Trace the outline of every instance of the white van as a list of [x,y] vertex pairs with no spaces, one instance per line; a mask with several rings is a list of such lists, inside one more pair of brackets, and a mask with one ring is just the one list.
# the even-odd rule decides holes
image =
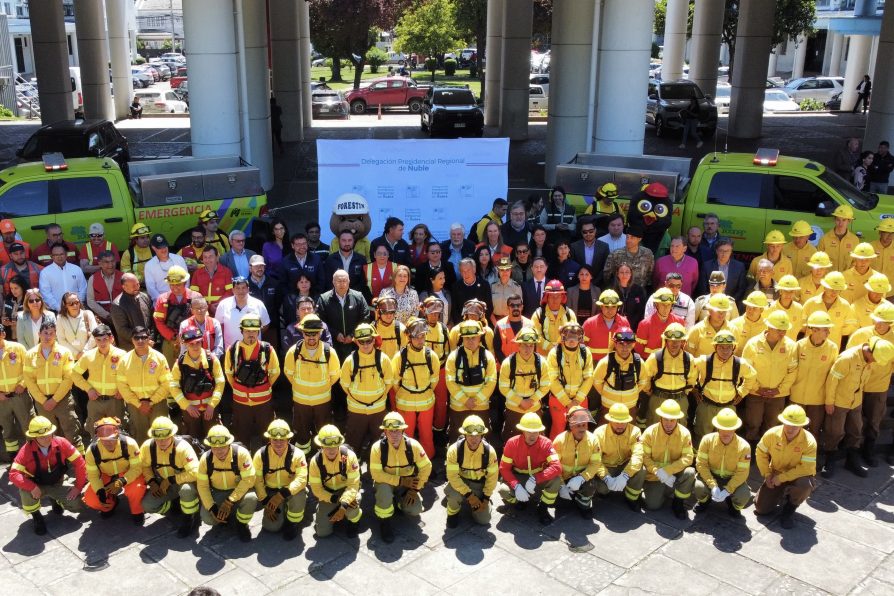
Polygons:
[[80,67],[69,67],[72,97],[72,102],[74,110],[75,116],[83,115],[83,98],[81,76],[81,71]]

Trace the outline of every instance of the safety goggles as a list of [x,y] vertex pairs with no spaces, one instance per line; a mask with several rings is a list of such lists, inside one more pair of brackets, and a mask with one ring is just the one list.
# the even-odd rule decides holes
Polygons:
[[148,434],[153,438],[158,439],[164,439],[170,437],[172,433],[171,429],[161,428],[151,429]]
[[342,441],[341,437],[335,436],[329,436],[331,437],[326,437],[319,440],[319,443],[324,447],[335,447],[340,445]]
[[384,430],[394,431],[399,430],[403,430],[403,425],[399,421],[389,420],[388,421],[384,421],[382,426]]
[[477,435],[484,434],[487,430],[484,425],[473,424],[471,425],[467,425],[462,427],[464,432],[467,434]]
[[599,301],[600,305],[609,307],[616,306],[620,305],[620,299],[613,297],[607,297]]
[[213,436],[205,438],[205,442],[211,447],[223,447],[228,445],[230,440],[229,437],[223,436]]
[[367,345],[373,343],[373,339],[371,338],[365,338],[361,339],[357,339],[357,343],[361,345]]
[[664,337],[671,340],[681,340],[685,338],[685,332],[678,330],[673,330],[675,331],[665,332]]
[[267,431],[267,433],[271,439],[288,439],[289,437],[290,431],[286,429],[282,428],[275,428]]
[[614,341],[617,343],[630,343],[635,341],[635,335],[632,333],[623,332],[625,333],[619,333],[614,336]]

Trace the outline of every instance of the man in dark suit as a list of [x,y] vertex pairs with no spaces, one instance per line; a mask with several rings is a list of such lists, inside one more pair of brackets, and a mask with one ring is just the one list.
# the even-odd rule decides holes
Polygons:
[[548,280],[546,276],[548,267],[545,260],[541,256],[534,259],[531,267],[532,271],[532,278],[525,281],[522,285],[522,294],[524,305],[523,312],[524,316],[530,318],[534,312],[540,305],[543,291]]
[[470,258],[461,260],[460,267],[460,276],[451,289],[451,293],[453,300],[451,307],[452,321],[462,321],[462,308],[467,301],[474,298],[486,303],[486,318],[490,319],[493,309],[492,294],[490,284],[481,279],[477,274],[475,262]]
[[361,288],[365,287],[364,271],[363,270],[366,260],[363,256],[354,251],[354,234],[349,231],[343,231],[338,236],[339,250],[329,255],[324,264],[324,286],[327,290],[332,288],[332,282],[333,274],[338,270],[345,270],[349,273],[350,285],[354,288]]
[[319,255],[310,251],[309,240],[305,234],[297,233],[291,236],[292,253],[286,256],[279,262],[277,274],[284,293],[295,292],[297,279],[304,274],[310,279],[315,292],[321,292],[325,286],[323,260]]
[[747,274],[745,265],[732,257],[733,251],[733,244],[730,239],[722,237],[715,242],[714,246],[715,258],[705,263],[701,270],[697,294],[708,294],[708,277],[712,271],[722,271],[726,278],[726,294],[740,303],[748,289]]
[[475,246],[471,241],[465,238],[465,233],[463,225],[455,222],[450,228],[450,239],[441,243],[442,254],[442,258],[453,266],[455,275],[459,278],[459,264],[462,258],[470,258],[474,255]]
[[582,239],[574,242],[570,245],[572,259],[580,265],[589,265],[595,274],[592,284],[599,287],[603,287],[603,271],[610,251],[606,243],[597,239],[596,234],[595,218],[588,216],[579,220]]
[[409,245],[402,237],[404,229],[404,225],[403,221],[396,217],[388,217],[385,223],[383,235],[371,241],[370,246],[370,256],[374,255],[375,251],[378,246],[385,246],[389,253],[389,260],[395,263],[410,266],[410,249]]
[[334,288],[320,295],[317,304],[317,314],[329,328],[333,341],[333,346],[341,361],[348,357],[354,349],[353,336],[354,330],[358,324],[369,321],[369,308],[366,301],[360,292],[350,288],[351,283],[344,271],[337,271],[330,282]]
[[444,272],[445,276],[445,289],[451,290],[457,279],[453,266],[443,258],[443,250],[440,244],[433,240],[428,243],[427,250],[428,260],[417,267],[415,275],[414,287],[420,295],[423,292],[429,292],[432,290],[431,281],[431,271],[437,269]]

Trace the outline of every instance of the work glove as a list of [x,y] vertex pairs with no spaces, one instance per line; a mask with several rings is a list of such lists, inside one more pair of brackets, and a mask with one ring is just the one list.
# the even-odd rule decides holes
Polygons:
[[216,516],[217,521],[221,523],[225,523],[229,517],[233,507],[233,502],[228,499],[226,499],[218,506],[218,510]]
[[729,491],[725,489],[724,488],[721,492],[721,501],[726,500],[730,495]]
[[615,491],[621,491],[625,489],[628,483],[630,476],[625,472],[619,475],[616,479],[616,484]]
[[343,520],[346,515],[346,511],[343,506],[339,506],[335,511],[329,518],[329,521],[333,524]]
[[666,472],[663,468],[659,468],[656,473],[656,475],[660,482],[672,488],[675,478],[674,476]]
[[265,516],[269,521],[274,521],[278,518],[280,504],[281,506],[285,499],[281,493],[277,492],[270,496],[265,507]]
[[525,489],[521,484],[517,484],[517,485],[514,491],[517,501],[524,503],[529,501],[530,497],[529,493]]
[[416,504],[419,500],[419,495],[418,491],[410,489],[405,494],[403,500],[403,508],[407,508],[412,506]]
[[531,496],[535,493],[537,484],[534,476],[530,476],[526,482],[524,488]]
[[483,503],[482,500],[477,497],[474,493],[470,493],[467,498],[467,500],[472,510],[475,511],[482,507]]
[[339,500],[339,504],[342,508],[347,509],[351,508],[355,509],[359,507],[357,500]]
[[725,498],[723,495],[724,491],[718,486],[716,486],[711,489],[711,497],[713,501],[718,502],[722,502]]
[[572,500],[572,493],[568,486],[569,485],[562,485],[559,490],[558,494],[560,498],[567,500]]
[[582,475],[577,475],[568,480],[566,485],[571,492],[576,492],[580,489],[583,484],[585,480]]
[[118,478],[106,485],[106,489],[109,494],[113,496],[118,496],[122,491],[127,482],[122,478]]
[[97,497],[99,501],[99,502],[104,504],[108,502],[108,497],[107,492],[105,488],[103,488],[96,491],[96,493]]
[[400,486],[413,490],[418,490],[421,488],[420,483],[418,478],[414,476],[410,476],[406,477],[402,477],[400,481]]

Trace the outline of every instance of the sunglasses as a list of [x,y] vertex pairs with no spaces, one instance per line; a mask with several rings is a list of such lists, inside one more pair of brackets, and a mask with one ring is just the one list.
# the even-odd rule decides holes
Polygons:
[[357,340],[358,344],[363,345],[368,345],[372,343],[373,343],[373,339],[372,339],[366,338],[368,339],[359,339]]
[[42,299],[36,298],[31,298],[33,299],[28,299],[28,303],[41,303],[42,301]]
[[88,235],[92,238],[101,238],[105,235],[103,234],[90,234]]
[[619,305],[620,301],[619,301],[612,299],[602,300],[602,306],[609,307],[616,307]]
[[526,254],[530,253],[530,250],[528,249],[517,249],[516,252],[518,254]]
[[394,431],[403,430],[398,422],[391,421],[386,423],[383,426],[384,430],[390,431]]
[[321,335],[321,331],[304,331],[303,333],[304,337],[309,338],[316,338]]

